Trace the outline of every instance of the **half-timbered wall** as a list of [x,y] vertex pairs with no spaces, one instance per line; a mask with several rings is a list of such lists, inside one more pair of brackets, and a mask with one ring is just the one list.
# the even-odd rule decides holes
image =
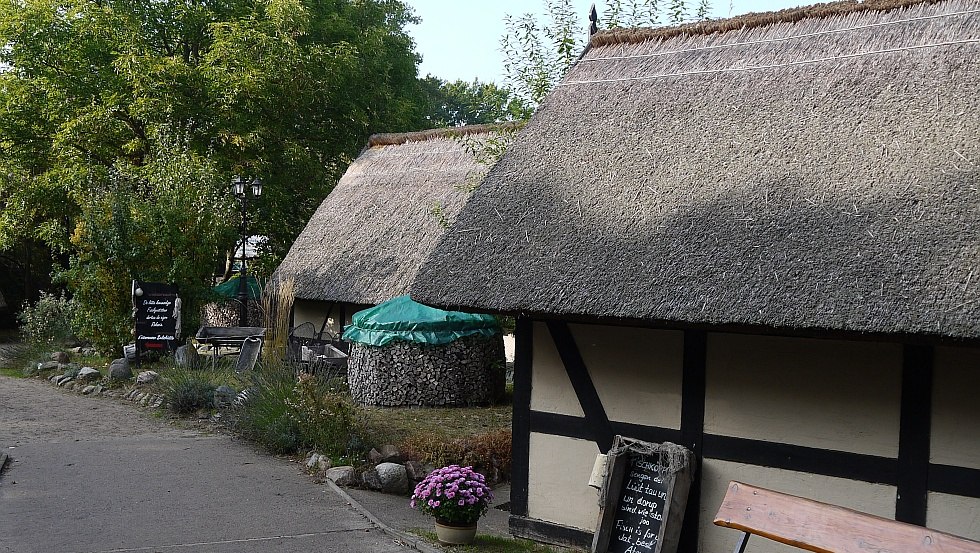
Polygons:
[[[732,547],[739,534],[710,524],[730,480],[737,480],[980,539],[980,419],[980,349],[817,338],[806,338],[521,320],[518,324],[515,382],[514,469],[511,527],[517,535],[563,543],[588,544],[595,526],[598,492],[587,485],[596,453],[607,451],[615,433],[654,442],[671,441],[693,449],[701,464],[691,491],[681,550],[723,551]],[[784,547],[758,540],[752,551],[785,551]]]

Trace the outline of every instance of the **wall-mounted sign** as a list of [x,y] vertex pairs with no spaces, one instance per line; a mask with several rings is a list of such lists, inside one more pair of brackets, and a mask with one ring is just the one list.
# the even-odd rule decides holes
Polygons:
[[600,495],[600,513],[593,544],[593,553],[674,553],[677,549],[695,463],[693,454],[684,447],[670,443],[654,444],[617,436],[608,456],[606,473]]
[[141,282],[134,280],[132,284],[132,292],[134,311],[137,358],[144,352],[151,351],[163,354],[172,352],[177,349],[180,333],[180,309],[181,303],[176,286],[162,283]]

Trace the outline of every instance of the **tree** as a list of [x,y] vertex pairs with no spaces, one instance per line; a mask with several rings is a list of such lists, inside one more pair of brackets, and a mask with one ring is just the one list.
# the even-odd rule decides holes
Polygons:
[[476,80],[470,83],[460,80],[451,83],[428,74],[426,78],[420,80],[425,100],[425,113],[423,125],[430,128],[492,123],[524,119],[530,116],[530,112],[521,100],[517,98],[508,90],[493,83],[482,83]]
[[[523,103],[533,111],[562,78],[583,50],[588,40],[585,23],[585,14],[576,14],[570,0],[544,0],[544,21],[531,13],[515,16],[509,14],[504,17],[505,31],[500,43],[504,59],[505,83]],[[672,25],[706,19],[710,11],[709,0],[699,0],[696,7],[685,0],[610,0],[607,4],[605,16],[601,18],[607,28]]]
[[185,326],[191,326],[211,284],[210,273],[222,251],[232,247],[238,222],[228,184],[233,173],[261,177],[267,185],[250,216],[254,233],[269,236],[266,267],[274,267],[370,133],[377,129],[408,130],[417,119],[420,94],[413,43],[403,29],[412,19],[409,9],[397,0],[35,0],[0,4],[0,101],[0,253],[32,239],[45,243],[54,254],[68,260],[60,277],[80,304],[79,332],[105,350],[124,342],[129,325],[129,280],[133,279],[174,281],[182,290]]

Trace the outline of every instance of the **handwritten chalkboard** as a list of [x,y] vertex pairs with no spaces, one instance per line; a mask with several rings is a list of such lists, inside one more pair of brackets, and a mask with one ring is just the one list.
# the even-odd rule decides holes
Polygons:
[[617,436],[610,457],[600,501],[600,515],[592,551],[604,553],[673,553],[676,549],[690,485],[693,462],[688,451],[674,444],[652,444]]
[[657,546],[666,509],[668,490],[658,464],[638,454],[631,454],[629,458],[626,474],[616,507],[614,523],[608,553],[652,553],[658,550]]
[[137,354],[148,351],[162,353],[173,352],[178,345],[180,312],[180,300],[175,286],[159,283],[133,281],[133,297]]

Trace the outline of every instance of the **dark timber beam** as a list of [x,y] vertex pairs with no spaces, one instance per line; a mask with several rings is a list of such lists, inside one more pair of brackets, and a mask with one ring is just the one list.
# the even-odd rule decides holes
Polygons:
[[533,321],[520,316],[516,319],[515,336],[514,387],[512,429],[511,516],[527,517],[528,512],[528,483],[529,479],[530,425],[533,348]]
[[679,551],[695,553],[698,549],[701,487],[702,475],[706,382],[707,333],[699,330],[685,330],[684,335],[681,420],[681,444],[693,452],[697,465],[689,493],[679,544]]
[[899,440],[897,493],[895,517],[898,521],[925,526],[926,522],[931,433],[933,365],[933,348],[929,346],[906,344],[903,350],[903,365]]
[[607,453],[612,445],[614,434],[610,423],[590,375],[567,323],[560,321],[548,321],[547,326],[551,334],[560,357],[585,415],[586,422],[595,442],[602,453]]

